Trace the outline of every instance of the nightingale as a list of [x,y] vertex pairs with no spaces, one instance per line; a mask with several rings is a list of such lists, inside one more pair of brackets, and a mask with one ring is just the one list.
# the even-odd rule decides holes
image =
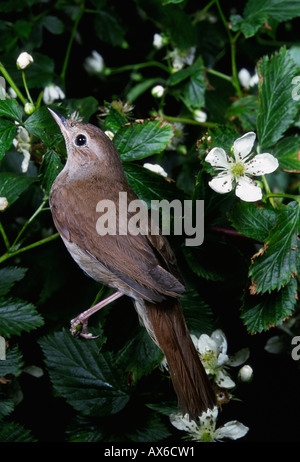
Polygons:
[[[118,213],[120,192],[126,192],[128,202],[138,199],[132,188],[128,184],[119,154],[113,143],[101,129],[91,124],[85,124],[64,118],[52,109],[48,108],[61,131],[65,141],[67,153],[67,160],[63,169],[54,181],[50,193],[49,201],[54,223],[68,251],[84,272],[97,281],[116,290],[113,295],[80,315],[71,322],[73,331],[81,324],[82,330],[81,335],[87,337],[86,329],[89,316],[101,307],[123,295],[129,296],[133,301],[140,320],[153,340],[165,355],[172,383],[183,415],[188,414],[191,419],[196,420],[203,412],[216,405],[216,397],[190,336],[179,302],[180,295],[186,290],[172,250],[166,238],[161,234],[151,235],[150,229],[145,233],[119,233],[119,229],[126,229],[127,223],[118,223],[118,220],[129,220],[131,216],[127,206],[127,216]],[[98,218],[97,203],[103,200],[112,201],[116,208],[117,232],[99,235],[96,228]]]

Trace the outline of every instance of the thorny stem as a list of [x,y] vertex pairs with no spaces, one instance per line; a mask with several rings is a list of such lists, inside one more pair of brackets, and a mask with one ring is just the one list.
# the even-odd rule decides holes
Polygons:
[[31,97],[27,84],[24,70],[22,70],[22,76],[24,88],[26,92],[27,97],[30,102],[30,103],[34,104]]

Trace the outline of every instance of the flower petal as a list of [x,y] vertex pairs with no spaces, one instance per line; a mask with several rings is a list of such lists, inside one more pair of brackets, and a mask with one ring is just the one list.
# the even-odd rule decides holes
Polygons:
[[237,183],[235,192],[238,197],[242,200],[246,201],[247,202],[254,202],[260,200],[262,197],[262,191],[255,181],[251,180],[249,177],[245,176],[240,176]]
[[256,134],[253,132],[249,132],[244,135],[236,140],[235,141],[232,147],[232,150],[234,154],[236,161],[240,161],[244,159],[251,151],[253,147],[256,138]]
[[218,428],[215,432],[214,438],[218,440],[218,439],[229,438],[235,440],[242,437],[246,435],[246,434],[249,430],[250,429],[238,421],[234,420],[234,421],[227,422],[223,427]]
[[230,366],[235,367],[239,366],[245,362],[246,362],[250,355],[249,348],[244,348],[233,354],[235,355],[230,356],[229,360],[227,364]]
[[278,167],[279,165],[278,160],[272,155],[268,153],[262,153],[264,154],[259,154],[255,156],[252,160],[246,163],[246,173],[258,176],[258,175],[262,175],[274,172]]
[[170,420],[171,424],[177,428],[177,429],[182,430],[189,432],[196,432],[198,428],[198,427],[195,421],[190,421],[188,414],[186,414],[183,417],[181,413],[172,413],[170,416]]
[[205,161],[211,164],[212,166],[217,167],[221,167],[227,170],[231,167],[228,161],[227,155],[224,149],[216,147],[211,150],[208,154],[205,159]]
[[218,370],[216,376],[215,375],[215,380],[217,384],[219,387],[229,389],[235,387],[235,383],[227,373],[222,370]]
[[217,329],[212,333],[211,337],[217,344],[219,348],[219,352],[225,354],[226,354],[227,350],[227,341],[226,337],[224,333],[221,329]]
[[233,179],[231,174],[226,174],[228,175],[218,175],[212,179],[209,183],[209,186],[216,192],[222,194],[230,192],[232,189],[232,183]]

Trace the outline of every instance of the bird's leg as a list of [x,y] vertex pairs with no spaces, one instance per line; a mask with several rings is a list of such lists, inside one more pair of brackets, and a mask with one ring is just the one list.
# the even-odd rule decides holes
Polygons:
[[92,336],[87,330],[88,322],[89,317],[102,308],[117,299],[124,295],[122,292],[118,291],[113,294],[105,299],[101,301],[92,307],[81,313],[75,318],[71,320],[71,324],[70,331],[73,337],[82,337],[86,339],[90,339],[97,338]]

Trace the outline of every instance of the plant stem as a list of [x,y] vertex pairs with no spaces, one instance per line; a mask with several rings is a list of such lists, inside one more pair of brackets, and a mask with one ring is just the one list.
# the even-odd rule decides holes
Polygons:
[[0,63],[0,71],[3,75],[5,79],[13,89],[21,101],[23,105],[25,105],[27,101],[11,77],[1,62]]
[[233,84],[236,90],[238,97],[242,97],[242,90],[241,90],[237,75],[236,62],[236,42],[240,34],[240,32],[238,32],[233,38],[225,17],[221,8],[219,0],[216,0],[216,4],[222,21],[226,30],[229,39],[231,50],[231,56],[232,74]]
[[2,225],[0,221],[0,232],[2,236],[4,242],[7,250],[9,250],[10,246],[8,238]]
[[29,225],[43,209],[44,205],[46,204],[48,199],[44,199],[40,206],[38,208],[30,218],[26,222],[18,234],[16,238],[11,247],[13,250],[17,244],[20,238]]
[[266,194],[267,199],[268,198],[276,197],[280,198],[284,198],[291,199],[297,201],[300,205],[300,195],[295,195],[283,193],[270,193],[272,192]]
[[262,175],[262,181],[264,185],[267,195],[268,199],[269,198],[270,203],[274,209],[275,208],[276,208],[275,204],[272,198],[272,196],[270,196],[271,192],[270,188],[269,187],[268,183],[265,177],[265,175]]
[[22,75],[23,83],[27,96],[27,97],[30,102],[30,103],[34,104],[31,97],[27,84],[24,70],[22,70]]
[[37,241],[29,245],[11,252],[7,252],[3,255],[0,258],[0,264],[9,259],[19,254],[32,249],[39,246],[49,242],[59,237],[59,233],[56,233],[52,235],[39,241]]
[[209,122],[199,122],[195,120],[187,118],[181,117],[175,117],[171,116],[163,115],[163,118],[168,121],[173,122],[180,122],[185,124],[196,125],[204,127],[217,127],[218,125],[217,123]]
[[232,77],[229,76],[225,74],[210,68],[205,68],[206,72],[221,78],[228,81],[233,84]]
[[151,61],[147,62],[130,65],[125,65],[118,68],[111,68],[107,69],[106,74],[108,75],[120,73],[128,71],[135,71],[143,68],[150,67],[158,67],[163,70],[169,73],[169,68],[166,66],[157,61]]
[[84,13],[85,9],[85,2],[83,1],[81,5],[80,10],[75,20],[71,34],[67,48],[67,49],[62,69],[60,77],[61,77],[62,83],[63,88],[65,89],[65,81],[66,73],[70,56],[71,50],[76,32],[80,21]]

